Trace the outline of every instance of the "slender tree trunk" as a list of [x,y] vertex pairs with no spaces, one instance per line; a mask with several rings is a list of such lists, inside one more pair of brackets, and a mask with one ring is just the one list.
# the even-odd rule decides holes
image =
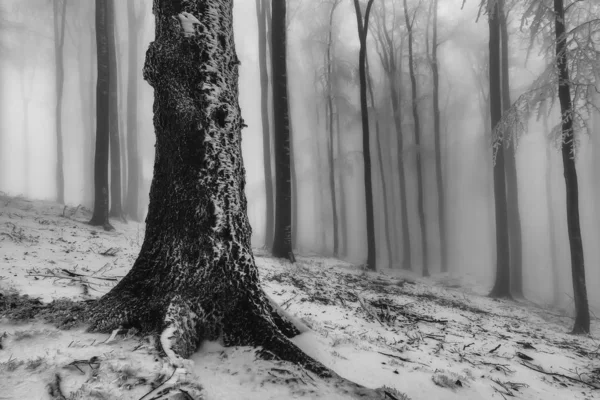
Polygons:
[[[507,218],[507,207],[504,158],[503,147],[500,143],[500,147],[496,152],[495,163],[493,169],[496,231],[496,273],[495,284],[490,294],[491,297],[503,297],[510,298],[510,257]],[[500,31],[498,6],[496,2],[489,12],[489,70],[491,131],[493,136],[494,129],[501,118],[502,110],[501,76],[500,63]]]
[[[156,35],[147,52],[143,76],[155,89],[155,115],[156,153],[146,233],[138,258],[129,273],[106,295],[93,306],[90,330],[106,332],[122,326],[135,327],[146,333],[161,332],[160,344],[171,364],[186,371],[182,358],[188,358],[203,341],[221,339],[226,346],[260,346],[264,349],[257,354],[295,363],[328,381],[347,394],[362,398],[383,399],[373,391],[349,382],[304,353],[287,338],[298,335],[300,325],[281,313],[279,307],[267,297],[261,288],[250,242],[251,235],[244,192],[245,181],[241,147],[242,120],[238,100],[238,64],[233,37],[232,0],[214,0],[175,2],[168,0],[155,0]],[[185,382],[165,383],[147,398],[162,398],[193,391],[195,399],[201,396],[201,387]],[[274,37],[285,30],[285,20],[274,19]],[[284,2],[277,0],[273,5],[274,16],[279,16]],[[275,69],[274,87],[278,86],[279,70]],[[276,54],[283,49],[273,46]],[[180,24],[173,23],[174,16]]]
[[[514,144],[508,148],[504,147],[505,159],[507,195],[509,240],[511,275],[511,292],[513,296],[520,298],[524,298],[523,286],[522,243],[522,234],[519,207],[518,180],[516,162],[516,147]],[[504,8],[504,0],[499,0],[499,18],[501,37],[501,67],[502,89],[502,105],[503,111],[508,110],[511,106],[509,67],[509,39],[507,18]]]
[[335,180],[334,131],[334,117],[333,86],[332,82],[333,78],[332,70],[333,64],[333,24],[335,11],[340,2],[339,0],[334,0],[329,14],[328,35],[326,58],[326,68],[327,74],[326,78],[327,92],[327,112],[328,150],[329,172],[329,187],[332,210],[332,224],[334,248],[334,255],[336,258],[339,254],[338,221]]
[[442,156],[441,151],[442,147],[441,140],[441,117],[439,101],[439,67],[437,55],[438,43],[437,25],[438,15],[438,0],[433,0],[432,42],[431,63],[433,86],[433,108],[434,130],[435,161],[436,179],[436,183],[438,198],[437,207],[438,205],[438,222],[440,242],[440,256],[441,272],[448,272],[448,247],[446,233],[445,194],[442,163]]
[[66,18],[66,12],[67,0],[62,0],[61,4],[57,1],[53,1],[54,27],[54,43],[56,100],[55,111],[55,127],[57,140],[56,145],[57,152],[56,173],[57,202],[62,204],[65,200],[64,158],[63,147],[62,116],[62,112],[64,77],[64,58],[63,54]]
[[[558,253],[557,249],[559,244],[556,238],[555,216],[556,212],[554,209],[552,182],[553,172],[551,156],[552,144],[550,140],[547,140],[546,147],[546,160],[545,179],[546,189],[547,217],[549,226],[548,230],[549,236],[550,260],[551,266],[553,287],[552,298],[552,303],[554,306],[558,305],[559,300],[560,286],[559,276]],[[548,110],[542,110],[543,116],[543,130],[545,136],[549,135],[550,131],[548,125]]]
[[267,10],[268,4],[270,0],[256,0],[256,7],[258,26],[258,50],[261,90],[261,105],[263,153],[263,161],[265,188],[265,246],[270,246],[273,242],[274,226],[274,201],[273,178],[271,155],[271,140],[269,110],[269,87],[268,64],[267,43],[269,39],[267,32],[267,25],[269,21]]
[[294,259],[292,245],[292,214],[291,205],[292,197],[291,188],[289,115],[287,95],[286,18],[286,3],[279,0],[272,0],[272,32],[271,36],[272,44],[272,55],[273,93],[275,146],[276,182],[275,227],[274,238],[272,250],[274,256],[280,258],[289,258],[292,262]]
[[554,0],[556,47],[557,66],[559,77],[559,90],[558,95],[561,108],[562,132],[562,154],[566,192],[567,222],[571,257],[572,279],[573,283],[576,317],[572,333],[590,333],[590,319],[585,276],[584,256],[579,217],[578,186],[574,149],[573,106],[570,91],[570,82],[567,58],[567,46],[565,28],[565,12],[562,0]]
[[[338,176],[340,199],[340,246],[339,253],[342,258],[347,255],[348,249],[348,233],[346,197],[345,184],[345,177],[343,169],[338,169]],[[338,158],[344,157],[344,150],[341,138],[340,113],[336,112],[336,128],[337,148]]]
[[362,136],[364,167],[365,200],[366,212],[367,240],[368,253],[366,267],[371,270],[376,270],[376,248],[374,218],[373,195],[371,165],[370,142],[368,110],[367,97],[366,60],[367,56],[367,41],[369,17],[373,0],[368,1],[365,11],[364,22],[362,15],[359,0],[354,0],[355,11],[357,20],[358,34],[360,42],[359,63],[360,98],[362,122]]
[[109,150],[109,86],[110,78],[108,32],[108,0],[96,0],[96,37],[98,73],[96,95],[96,141],[94,171],[94,209],[90,225],[103,226],[105,230],[112,230],[109,220],[109,185],[108,172]]
[[[299,224],[298,215],[298,201],[299,197],[298,190],[298,185],[296,167],[296,157],[295,157],[293,140],[294,136],[293,122],[290,119],[289,123],[290,133],[290,171],[291,175],[292,195],[292,248],[296,249],[298,234],[298,228]],[[288,91],[288,102],[290,98]],[[289,107],[289,101],[288,104]]]
[[128,161],[127,176],[127,195],[125,209],[126,215],[131,219],[137,221],[141,221],[142,217],[140,210],[140,202],[139,195],[141,172],[141,162],[139,154],[138,133],[138,78],[139,74],[138,67],[138,41],[139,37],[138,33],[141,25],[142,13],[136,13],[135,8],[136,1],[131,0],[127,1],[128,13],[128,66],[127,109],[127,157]]
[[404,7],[405,19],[408,32],[409,72],[411,83],[412,102],[411,100],[415,135],[418,198],[417,203],[421,234],[422,254],[422,272],[423,276],[429,276],[429,270],[427,234],[427,226],[425,212],[425,195],[424,178],[421,153],[421,130],[418,106],[418,99],[416,73],[414,69],[415,65],[413,47],[414,40],[412,23],[409,16],[408,11],[407,1],[404,0]]
[[390,71],[389,79],[390,83],[390,93],[394,123],[397,139],[398,155],[398,180],[399,186],[401,219],[402,239],[402,268],[406,270],[412,269],[411,245],[410,240],[410,228],[408,216],[408,211],[406,187],[406,182],[404,160],[404,141],[402,128],[401,103],[401,93],[397,76],[401,76],[401,68],[396,69],[394,61],[393,67]]
[[110,79],[109,84],[109,107],[110,163],[110,216],[123,219],[124,218],[121,199],[121,160],[119,124],[118,81],[118,67],[116,47],[114,0],[107,0],[108,5],[107,24],[108,39]]
[[91,108],[90,100],[88,91],[89,89],[88,82],[93,79],[91,75],[86,76],[84,72],[84,66],[88,61],[86,58],[86,52],[90,52],[95,51],[88,46],[84,46],[83,41],[78,43],[78,59],[79,69],[78,67],[79,94],[81,106],[81,119],[83,130],[83,146],[82,150],[83,158],[83,166],[82,164],[83,178],[84,204],[87,204],[90,199],[90,195],[93,191],[93,177],[91,157],[93,146],[92,140],[93,134],[93,127],[89,112]]
[[387,257],[389,268],[392,268],[393,257],[392,253],[393,253],[391,242],[391,229],[390,225],[391,215],[388,204],[388,196],[387,183],[385,177],[385,172],[383,164],[383,156],[379,118],[377,112],[372,82],[372,78],[369,69],[368,59],[366,64],[368,89],[375,121],[375,133],[377,145],[377,152],[379,172],[381,177],[382,189],[382,197],[384,205],[384,223]]

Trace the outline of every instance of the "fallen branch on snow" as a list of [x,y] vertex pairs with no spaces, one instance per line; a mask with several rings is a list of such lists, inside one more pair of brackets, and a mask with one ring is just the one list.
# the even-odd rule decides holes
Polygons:
[[588,382],[578,378],[558,373],[546,371],[541,367],[528,362],[521,362],[521,364],[526,367],[532,370],[551,376],[561,377],[575,382],[581,383],[596,390],[600,390],[600,387]]

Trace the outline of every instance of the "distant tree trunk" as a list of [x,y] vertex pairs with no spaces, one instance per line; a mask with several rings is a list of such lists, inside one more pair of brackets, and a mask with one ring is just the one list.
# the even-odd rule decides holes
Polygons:
[[[291,179],[292,191],[291,189],[292,197],[292,248],[295,249],[297,244],[298,232],[299,221],[298,220],[298,201],[299,197],[298,190],[298,185],[296,167],[296,159],[294,151],[294,135],[293,122],[290,118],[289,124],[290,138],[290,165]],[[288,91],[288,108],[289,106],[289,101],[290,97]]]
[[272,252],[274,257],[283,258],[289,258],[292,262],[294,259],[292,245],[292,205],[290,157],[289,113],[287,95],[286,18],[286,3],[279,0],[272,0],[272,30],[271,34],[272,46],[273,104],[275,143],[276,183],[275,228]]
[[[547,140],[546,147],[546,161],[545,178],[546,192],[547,212],[549,240],[550,259],[553,285],[552,300],[553,305],[558,306],[560,289],[559,276],[558,253],[557,249],[559,244],[556,238],[555,216],[556,214],[554,207],[552,185],[553,168],[552,167],[551,156],[552,144],[551,140]],[[543,115],[543,129],[544,135],[548,136],[550,132],[548,125],[548,110],[544,108],[542,111]]]
[[[503,297],[510,298],[510,259],[507,216],[506,184],[503,147],[502,144],[496,152],[494,168],[493,167],[496,230],[496,273],[495,284],[490,294],[491,297]],[[502,111],[501,76],[500,63],[500,33],[498,4],[496,3],[489,9],[489,86],[490,108],[492,135],[496,126],[501,119]]]
[[267,43],[270,39],[267,32],[267,25],[269,21],[267,9],[269,6],[269,0],[256,0],[256,9],[258,25],[258,52],[260,76],[261,88],[261,104],[263,157],[263,161],[265,188],[265,246],[269,246],[273,243],[274,225],[274,202],[273,177],[271,155],[271,140],[269,110],[269,87],[268,64]]
[[56,145],[57,152],[56,169],[57,202],[63,204],[65,200],[64,158],[63,145],[62,118],[62,110],[64,83],[64,53],[63,55],[65,33],[67,0],[63,0],[60,5],[58,0],[53,2],[54,40],[55,72],[56,103],[55,106],[55,127],[57,140]]
[[137,221],[141,221],[143,217],[140,210],[140,203],[139,194],[141,175],[141,162],[139,154],[138,131],[138,79],[139,75],[138,66],[138,35],[143,17],[143,12],[136,13],[135,8],[136,1],[131,0],[127,1],[128,13],[128,64],[127,109],[127,157],[128,161],[127,174],[127,195],[125,209],[125,214],[131,219]]
[[[346,395],[374,399],[383,399],[372,390],[349,382],[304,353],[287,338],[300,334],[298,328],[261,289],[250,241],[251,234],[244,191],[245,181],[241,145],[242,120],[238,100],[238,65],[233,36],[233,0],[215,0],[176,2],[169,0],[155,0],[156,35],[147,52],[144,76],[155,90],[154,116],[157,154],[151,191],[146,233],[138,258],[127,275],[93,306],[90,330],[105,332],[123,326],[134,327],[145,333],[160,333],[160,344],[172,366],[186,370],[183,358],[189,357],[203,341],[221,339],[226,346],[262,346],[260,354],[299,365],[326,380]],[[163,398],[192,391],[195,399],[200,397],[198,386],[183,382],[167,383],[146,397]],[[285,19],[274,18],[274,37],[285,31]],[[273,3],[273,15],[279,17],[285,4],[278,0]],[[274,87],[279,86],[280,72],[277,67],[274,72]],[[274,42],[274,54],[284,49]],[[173,23],[173,16],[183,23],[179,26]],[[285,96],[284,89],[276,93]]]
[[107,24],[108,39],[110,79],[109,84],[109,106],[110,162],[110,217],[124,218],[122,209],[121,196],[121,158],[119,130],[119,114],[118,93],[119,89],[118,82],[118,67],[116,47],[114,0],[107,0],[108,5]]
[[556,47],[557,66],[559,77],[559,90],[558,95],[561,108],[562,132],[562,154],[566,192],[567,220],[570,249],[576,318],[572,332],[577,334],[590,332],[590,319],[585,276],[584,256],[579,217],[578,190],[577,173],[575,163],[573,119],[572,120],[573,108],[569,83],[570,83],[567,59],[567,41],[565,31],[565,12],[562,0],[554,0]]
[[[338,175],[340,199],[340,230],[341,236],[339,253],[342,258],[347,255],[348,247],[348,234],[347,213],[344,168],[338,168]],[[337,147],[338,159],[344,158],[344,151],[341,138],[340,115],[339,110],[336,114],[336,129]]]
[[[23,173],[24,177],[23,182],[23,193],[27,196],[31,196],[30,189],[30,181],[31,183],[30,174],[30,152],[29,129],[29,108],[31,100],[31,95],[30,93],[31,89],[28,91],[26,87],[26,81],[30,81],[34,79],[26,75],[27,70],[26,59],[26,54],[23,52],[22,58],[23,64],[21,64],[23,76],[21,78],[20,82],[22,98],[22,126],[23,148]],[[32,81],[28,83],[32,86]]]
[[329,187],[332,210],[332,224],[334,247],[333,253],[336,258],[339,254],[338,220],[336,194],[335,177],[334,135],[334,124],[333,77],[332,71],[333,63],[333,24],[335,11],[341,0],[334,0],[329,13],[328,34],[326,56],[326,79],[327,101],[327,120],[328,142],[329,181]]
[[90,87],[87,83],[92,80],[92,75],[84,73],[84,67],[87,62],[92,62],[86,58],[88,52],[91,53],[96,49],[91,49],[81,41],[78,44],[78,72],[79,94],[81,109],[80,113],[83,130],[83,146],[82,150],[83,158],[83,163],[82,167],[83,177],[84,204],[87,204],[93,191],[93,178],[92,165],[93,145],[92,141],[93,135],[93,126],[92,119],[89,115],[91,108],[89,92]]
[[102,227],[106,230],[114,230],[109,221],[109,185],[108,172],[109,150],[109,86],[110,78],[108,32],[108,0],[96,0],[96,40],[98,73],[96,95],[96,141],[94,171],[94,187],[95,191],[93,216],[89,224]]
[[[520,298],[524,298],[523,285],[522,244],[522,235],[519,205],[518,180],[516,162],[516,145],[514,144],[508,148],[504,147],[505,159],[506,177],[507,203],[510,257],[511,275],[511,292],[513,296]],[[508,110],[511,106],[509,66],[509,53],[508,49],[509,39],[507,17],[504,7],[504,0],[499,0],[499,18],[501,37],[501,67],[502,89],[502,105],[503,111]]]
[[366,60],[367,56],[367,41],[369,17],[373,0],[368,0],[363,21],[359,0],[354,0],[355,11],[357,20],[358,34],[360,43],[359,58],[360,101],[361,105],[362,127],[362,136],[364,167],[365,200],[366,210],[367,240],[368,253],[366,266],[371,270],[376,270],[376,248],[374,218],[373,195],[371,165],[370,142],[368,110],[367,97]]
[[391,242],[391,227],[390,225],[391,215],[388,204],[388,196],[387,183],[385,177],[385,172],[383,164],[383,156],[379,118],[377,112],[373,89],[372,78],[369,69],[369,64],[367,59],[366,65],[366,69],[368,89],[374,116],[375,124],[375,132],[377,147],[377,152],[379,172],[381,177],[382,189],[382,197],[384,205],[384,223],[387,257],[388,264],[390,268],[392,267],[393,257],[393,252]]
[[441,151],[442,147],[441,142],[441,123],[439,99],[439,67],[437,55],[438,43],[437,25],[438,15],[438,0],[433,0],[432,6],[433,10],[432,35],[431,65],[433,85],[433,108],[434,130],[435,161],[436,179],[436,183],[438,198],[437,207],[438,205],[438,222],[440,242],[440,256],[441,272],[448,272],[448,247],[446,233],[445,196],[445,191],[443,178],[442,157]]
[[409,15],[407,1],[404,0],[404,8],[405,20],[408,32],[409,70],[411,84],[412,102],[411,100],[415,137],[417,178],[418,194],[417,203],[421,234],[422,252],[422,272],[423,276],[429,276],[429,270],[427,232],[427,226],[425,212],[425,197],[424,176],[421,153],[421,130],[418,106],[418,100],[417,85],[413,47],[414,40],[413,35],[413,27],[414,19],[411,23]]

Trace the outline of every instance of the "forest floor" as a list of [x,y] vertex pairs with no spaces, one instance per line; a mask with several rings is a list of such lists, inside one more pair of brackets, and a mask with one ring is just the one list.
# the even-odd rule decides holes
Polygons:
[[[422,400],[538,399],[551,400],[600,399],[600,323],[594,318],[591,336],[568,335],[573,319],[528,303],[490,299],[484,296],[486,288],[466,287],[459,281],[441,277],[428,279],[368,272],[339,260],[314,256],[298,256],[295,264],[271,258],[263,250],[254,250],[264,290],[288,311],[302,319],[313,330],[292,339],[300,348],[346,378],[371,388],[389,387],[406,394],[405,399]],[[109,335],[85,333],[85,326],[63,331],[43,321],[15,321],[4,318],[10,294],[25,294],[45,302],[61,298],[82,300],[98,298],[124,276],[135,260],[144,235],[144,224],[113,222],[116,230],[110,233],[87,225],[89,209],[58,206],[53,203],[0,196],[0,379],[0,399],[49,399],[47,385],[59,373],[61,389],[68,399],[141,399],[162,368],[149,339],[123,334],[109,340]],[[194,371],[205,391],[206,400],[344,399],[341,395],[298,368],[285,362],[258,360],[252,347],[225,348],[216,343],[207,343],[193,355]]]

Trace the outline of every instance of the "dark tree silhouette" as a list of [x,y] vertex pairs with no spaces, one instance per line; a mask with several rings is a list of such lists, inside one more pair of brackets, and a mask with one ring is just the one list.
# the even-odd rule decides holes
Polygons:
[[374,219],[372,179],[371,166],[370,141],[367,96],[366,62],[367,54],[367,41],[369,18],[373,2],[373,0],[368,0],[363,18],[359,0],[354,0],[355,11],[357,22],[358,34],[360,43],[359,58],[360,101],[361,107],[362,133],[364,172],[365,195],[368,255],[366,264],[368,269],[376,270],[376,249]]
[[[501,143],[499,149],[495,153],[495,161],[493,169],[496,231],[496,273],[495,284],[489,296],[510,298],[510,257],[507,218],[507,206],[504,159],[504,153]],[[498,3],[490,3],[488,9],[489,31],[489,86],[490,110],[492,133],[500,120],[502,115],[501,70],[500,61],[500,29]]]
[[421,149],[421,129],[418,106],[417,79],[415,69],[416,62],[413,49],[414,45],[414,26],[417,10],[415,10],[412,19],[409,15],[407,0],[403,0],[406,27],[408,32],[408,55],[409,73],[411,84],[411,100],[415,139],[416,153],[417,183],[418,189],[417,203],[421,234],[422,256],[422,272],[423,276],[429,276],[429,265],[428,256],[429,254],[427,236],[427,226],[425,212],[425,196],[424,173],[422,164]]
[[[524,298],[523,286],[522,233],[519,206],[518,182],[516,162],[516,147],[514,145],[504,149],[505,158],[508,224],[510,256],[511,280],[511,294],[516,297],[520,298]],[[509,60],[509,43],[508,24],[507,19],[508,13],[505,9],[505,0],[498,0],[499,17],[501,40],[501,63],[502,93],[502,107],[503,111],[508,110],[512,105],[510,93]]]
[[556,59],[559,80],[558,97],[560,102],[562,127],[562,143],[561,147],[566,191],[567,221],[571,260],[572,276],[576,316],[572,333],[590,333],[590,319],[585,276],[584,256],[579,215],[579,196],[574,147],[573,106],[570,90],[570,82],[567,55],[567,43],[565,23],[565,12],[563,0],[554,0]]
[[92,218],[89,223],[96,226],[102,226],[106,230],[112,230],[109,220],[109,185],[108,172],[109,150],[109,83],[110,79],[108,33],[108,7],[107,0],[96,0],[95,23],[96,29],[97,65],[98,71],[96,93],[96,137],[94,171],[94,209]]
[[131,219],[138,221],[142,220],[139,208],[139,192],[141,172],[141,162],[139,154],[138,133],[138,124],[137,120],[138,110],[138,78],[139,74],[138,65],[138,43],[139,35],[144,15],[142,6],[137,13],[135,7],[136,2],[132,0],[127,1],[128,13],[128,66],[127,109],[127,132],[126,136],[127,144],[127,195],[125,205],[125,214]]
[[266,207],[265,212],[265,246],[269,246],[273,243],[274,235],[274,199],[273,176],[271,156],[271,139],[269,109],[269,85],[267,44],[269,40],[269,31],[268,26],[270,21],[269,4],[269,0],[256,0],[256,9],[258,25],[258,52],[261,88],[261,112],[263,136],[263,165],[264,171]]
[[[184,358],[189,357],[202,341],[221,338],[226,346],[263,346],[257,354],[298,364],[336,385],[338,389],[358,398],[384,398],[374,391],[349,382],[305,354],[287,338],[298,334],[302,325],[284,312],[262,292],[250,242],[251,230],[248,220],[245,193],[245,174],[241,151],[241,131],[243,123],[238,102],[238,64],[233,36],[232,0],[189,0],[185,2],[154,0],[156,24],[155,39],[148,48],[143,76],[155,89],[154,118],[156,141],[156,154],[145,238],[138,257],[129,273],[93,306],[90,330],[105,332],[122,327],[137,327],[142,333],[161,332],[159,344],[173,366],[185,371]],[[166,396],[182,389],[194,398],[200,397],[198,385],[169,381],[146,396]],[[278,16],[282,2],[276,0],[273,11]]]
[[109,113],[110,157],[110,216],[124,219],[121,196],[121,158],[119,124],[119,104],[118,106],[119,92],[118,63],[117,59],[116,40],[115,0],[107,0],[108,5],[107,18],[107,25],[108,39],[110,79],[109,84]]
[[55,107],[55,125],[57,142],[56,143],[57,156],[56,165],[56,177],[57,199],[57,203],[64,203],[65,182],[64,175],[64,156],[63,143],[62,120],[62,112],[64,85],[64,46],[66,19],[66,14],[67,0],[57,1],[53,1],[53,21],[54,43],[55,71],[56,102]]
[[286,18],[286,5],[284,1],[272,0],[271,40],[272,46],[271,58],[272,62],[274,137],[276,189],[275,194],[276,198],[275,205],[275,228],[272,252],[274,257],[294,259],[292,245],[292,196],[291,187],[289,113],[287,95]]

